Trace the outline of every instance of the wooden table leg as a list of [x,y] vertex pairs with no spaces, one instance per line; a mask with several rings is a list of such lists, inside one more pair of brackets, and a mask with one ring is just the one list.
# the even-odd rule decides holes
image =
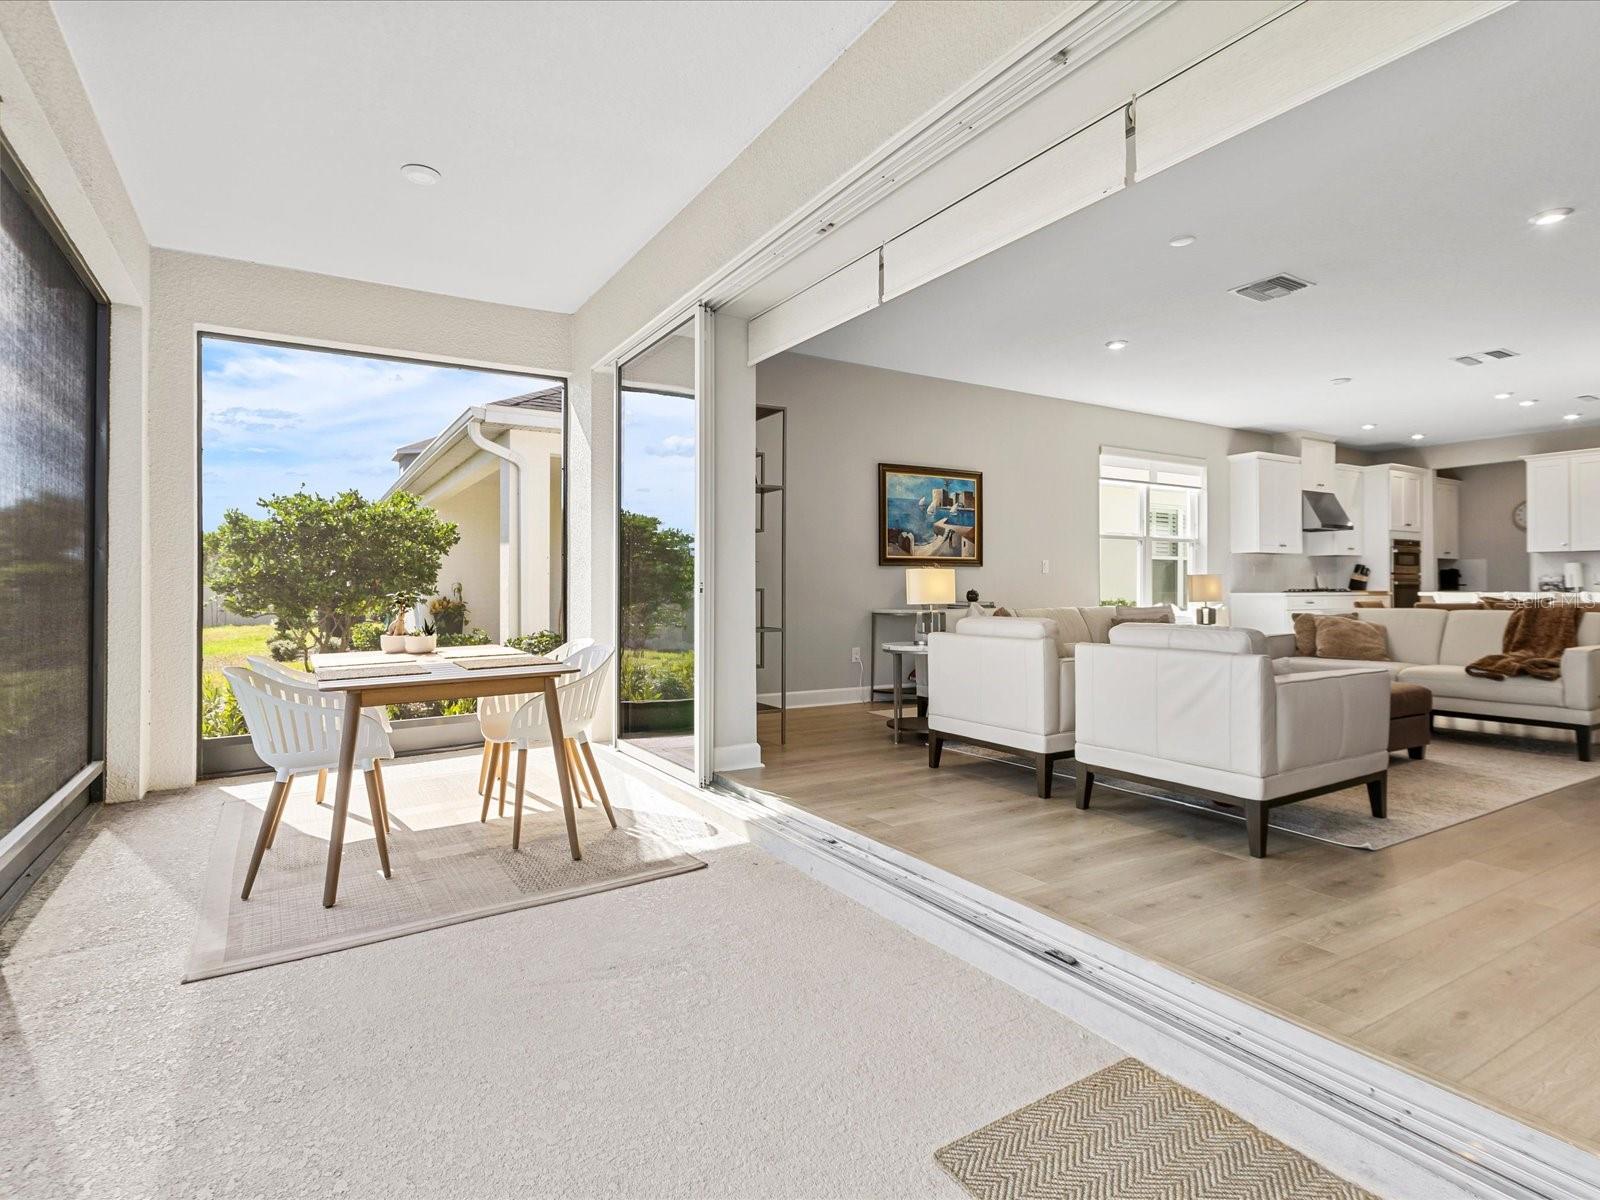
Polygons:
[[574,861],[579,861],[582,857],[577,835],[571,774],[564,750],[565,737],[561,720],[556,676],[545,676],[543,683],[547,722],[550,732],[551,741],[561,795],[571,854]]
[[517,770],[513,828],[513,849],[517,851],[520,847],[520,836],[522,821],[528,749],[524,747],[517,750]]
[[346,692],[346,703],[341,734],[340,763],[329,842],[323,901],[324,907],[333,907],[336,902],[342,853],[362,706],[362,693],[358,688]]

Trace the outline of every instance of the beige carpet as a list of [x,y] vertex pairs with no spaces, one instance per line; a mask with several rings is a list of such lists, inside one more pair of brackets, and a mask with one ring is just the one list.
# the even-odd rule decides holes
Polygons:
[[1370,1194],[1345,1181],[1221,1107],[1129,1057],[1018,1110],[936,1151],[935,1159],[977,1200],[1256,1200],[1372,1200]]
[[263,780],[244,785],[220,813],[199,911],[198,930],[184,981],[193,981],[340,950],[512,910],[542,905],[691,871],[706,864],[676,847],[674,840],[703,838],[716,832],[697,818],[618,807],[619,828],[612,830],[600,809],[588,805],[577,812],[583,860],[572,861],[559,805],[548,754],[530,753],[530,777],[520,850],[511,850],[510,794],[506,816],[480,823],[475,777],[463,762],[417,763],[386,771],[392,828],[389,838],[392,877],[382,877],[364,795],[352,799],[337,905],[327,910],[321,903],[332,803],[314,805],[314,779],[297,780],[274,846],[268,850],[249,901],[238,897],[270,784]]
[[[1483,731],[1479,728],[1441,728],[1423,760],[1411,760],[1402,752],[1390,756],[1387,819],[1373,819],[1364,785],[1274,809],[1269,819],[1272,828],[1347,847],[1377,851],[1600,775],[1600,763],[1580,763],[1576,757],[1570,733],[1560,737]],[[1133,792],[1224,815],[1243,824],[1242,813],[1174,792],[1109,779],[1096,783],[1096,805],[1115,804],[1114,791]],[[1069,759],[1056,764],[1057,788],[1071,788],[1076,764]],[[1012,760],[996,751],[951,742],[945,749],[977,756]]]

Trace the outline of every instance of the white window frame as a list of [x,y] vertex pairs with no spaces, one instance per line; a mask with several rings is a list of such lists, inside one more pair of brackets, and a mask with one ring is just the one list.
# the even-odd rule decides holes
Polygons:
[[[1147,606],[1153,603],[1153,584],[1154,542],[1178,542],[1188,547],[1188,567],[1184,575],[1206,573],[1207,473],[1204,461],[1107,449],[1102,449],[1097,484],[1097,534],[1100,542],[1110,540],[1136,543],[1139,548],[1136,605]],[[1152,489],[1165,491],[1186,490],[1195,494],[1192,536],[1157,536],[1149,533],[1150,493]],[[1144,532],[1132,534],[1102,532],[1103,516],[1099,508],[1100,486],[1108,483],[1135,489],[1139,499],[1138,528]],[[1180,580],[1180,611],[1189,609],[1186,577]],[[1194,483],[1175,482],[1160,475],[1189,477]],[[1104,589],[1099,586],[1097,558],[1097,590],[1104,599]]]

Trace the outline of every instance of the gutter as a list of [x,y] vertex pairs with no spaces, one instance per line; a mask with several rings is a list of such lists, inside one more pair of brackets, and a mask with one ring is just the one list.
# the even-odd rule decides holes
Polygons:
[[520,454],[487,438],[482,432],[487,414],[482,407],[468,410],[465,431],[474,445],[511,465],[510,513],[508,534],[510,545],[506,568],[508,578],[504,583],[508,596],[508,628],[501,629],[501,640],[520,635],[522,614],[521,597],[522,574],[521,563],[522,552],[521,521],[523,479],[526,463]]

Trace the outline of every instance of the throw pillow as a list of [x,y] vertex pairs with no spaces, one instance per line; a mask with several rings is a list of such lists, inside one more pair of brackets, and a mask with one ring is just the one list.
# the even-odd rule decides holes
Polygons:
[[998,617],[1012,617],[1014,614],[1003,606],[997,606],[993,611],[991,615]]
[[1368,622],[1332,618],[1319,621],[1316,628],[1316,657],[1323,658],[1374,661],[1388,661],[1386,634],[1382,626]]
[[1302,657],[1317,656],[1317,632],[1320,622],[1332,619],[1357,619],[1355,613],[1324,614],[1308,613],[1298,613],[1293,616],[1294,633],[1296,640],[1296,655]]

